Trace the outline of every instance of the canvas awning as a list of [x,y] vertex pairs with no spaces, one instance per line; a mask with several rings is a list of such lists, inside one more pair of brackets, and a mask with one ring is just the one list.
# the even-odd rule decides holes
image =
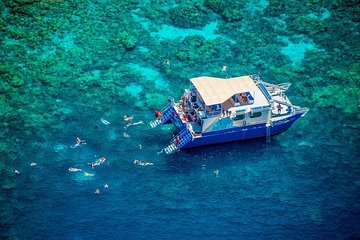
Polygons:
[[226,79],[205,76],[189,79],[196,88],[199,93],[207,106],[216,104],[220,104],[224,102],[230,98],[235,94],[246,92],[250,92],[259,91],[259,89],[256,85],[254,81],[249,76],[245,76]]

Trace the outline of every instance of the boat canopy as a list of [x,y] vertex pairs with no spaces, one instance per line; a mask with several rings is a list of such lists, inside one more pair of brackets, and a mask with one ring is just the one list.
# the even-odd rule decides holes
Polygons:
[[205,76],[190,79],[191,83],[194,85],[204,101],[204,103],[208,106],[216,104],[220,104],[225,102],[235,94],[249,92],[259,92],[260,90],[256,85],[256,84],[250,76],[245,76],[225,79]]

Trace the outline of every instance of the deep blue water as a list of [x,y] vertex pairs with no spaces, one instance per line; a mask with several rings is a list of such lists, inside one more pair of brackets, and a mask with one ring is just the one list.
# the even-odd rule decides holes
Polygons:
[[[9,177],[16,187],[9,197],[16,199],[11,212],[15,220],[11,226],[4,226],[3,232],[20,238],[43,239],[160,239],[177,238],[225,239],[305,239],[340,239],[359,236],[359,161],[357,150],[346,144],[342,138],[329,140],[326,144],[317,129],[309,129],[299,136],[298,123],[284,133],[275,137],[268,143],[263,139],[212,146],[190,150],[173,155],[156,155],[159,145],[167,143],[161,138],[170,139],[168,125],[161,131],[152,129],[147,125],[132,126],[128,130],[130,138],[122,138],[122,121],[105,126],[97,119],[92,119],[97,129],[89,131],[88,126],[79,126],[74,136],[66,135],[50,144],[43,150],[42,157],[34,159],[39,153],[30,154],[26,164],[20,170],[22,175]],[[75,135],[87,139],[87,145],[73,149],[69,148]],[[101,156],[106,156],[107,161],[93,170],[86,164]],[[154,162],[154,166],[140,167],[132,163],[134,158]],[[94,177],[85,177],[82,172],[68,172],[67,167],[77,167],[94,174]],[[29,165],[33,159],[39,164],[34,167]],[[93,194],[96,188],[100,189],[101,195]],[[216,169],[220,170],[218,177],[212,172]],[[119,135],[114,139],[108,136],[114,133]],[[137,144],[142,144],[143,148],[139,149]],[[108,183],[108,190],[102,187]],[[63,149],[55,144],[63,144]],[[47,147],[54,146],[56,150]]]
[[[72,1],[48,0],[33,8],[43,9],[41,13],[25,14],[26,10],[1,3],[1,47],[1,119],[0,200],[0,239],[360,239],[360,175],[359,86],[358,43],[354,40],[359,34],[355,7],[351,8],[342,1],[340,6],[303,5],[291,5],[292,11],[275,17],[265,1],[249,1],[243,11],[248,13],[240,20],[229,19],[220,13],[211,12],[203,25],[186,28],[169,19],[168,10],[182,4],[192,5],[194,1]],[[293,82],[287,95],[294,104],[310,108],[310,112],[298,121],[287,131],[272,138],[270,144],[263,139],[216,145],[187,150],[172,155],[156,154],[171,141],[175,128],[168,124],[151,130],[149,123],[153,118],[153,110],[164,107],[168,96],[180,97],[184,87],[188,86],[188,78],[206,75],[223,77],[247,75],[260,72],[266,81]],[[299,16],[319,20],[315,33],[307,30],[307,25],[296,28],[291,21]],[[4,90],[4,85],[19,70],[26,83],[12,83],[12,89]],[[124,31],[137,39],[134,47],[124,47],[121,38]],[[144,121],[145,124],[123,128],[126,124],[122,118],[125,114],[134,116],[133,122]],[[88,164],[103,156],[107,161],[93,170]],[[134,159],[153,162],[155,166],[138,166],[133,164]],[[77,137],[86,140],[87,144],[77,148],[71,148]],[[337,24],[347,24],[353,27],[351,33],[344,32]],[[14,67],[15,73],[7,74],[3,62]],[[81,168],[83,172],[68,172],[69,167]],[[21,29],[28,33],[31,39],[23,39]],[[224,64],[229,65],[226,74],[220,71]],[[112,123],[107,126],[100,121],[102,117]],[[167,57],[172,63],[168,66],[162,64]],[[350,9],[344,18],[344,5]],[[13,173],[14,168],[21,172],[18,176]],[[122,137],[124,132],[130,134],[129,138]],[[96,189],[100,189],[100,196],[94,193]],[[33,160],[38,166],[29,166]],[[214,176],[214,170],[219,170],[218,176]],[[39,31],[38,24],[46,30]],[[85,171],[94,176],[84,176]]]

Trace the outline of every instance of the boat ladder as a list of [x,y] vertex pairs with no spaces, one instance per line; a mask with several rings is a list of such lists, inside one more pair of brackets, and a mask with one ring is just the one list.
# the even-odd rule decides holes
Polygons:
[[266,138],[267,142],[270,142],[271,140],[271,124],[270,123],[266,123]]
[[170,104],[161,110],[162,115],[162,119],[156,119],[150,122],[151,129],[152,128],[154,128],[162,123],[164,123],[171,119],[172,118],[177,114],[175,108],[174,110],[173,104]]
[[151,128],[155,128],[157,126],[162,123],[162,121],[158,119],[151,121],[150,124]]
[[[166,154],[170,154],[176,151],[178,151],[185,145],[189,142],[193,140],[193,137],[189,129],[185,128],[171,140],[171,142],[168,146],[164,148],[164,150]],[[176,144],[176,139],[180,140],[178,142],[180,143]]]

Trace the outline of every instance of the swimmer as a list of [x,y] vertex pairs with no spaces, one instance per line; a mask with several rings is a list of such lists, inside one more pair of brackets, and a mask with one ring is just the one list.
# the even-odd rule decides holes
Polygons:
[[30,165],[31,166],[36,166],[38,164],[33,161]]
[[128,138],[130,137],[130,135],[124,132],[123,135],[123,137]]
[[76,172],[83,171],[81,169],[70,167],[68,170],[72,172]]
[[108,125],[111,123],[103,118],[102,118],[100,119],[103,124]]
[[167,58],[164,62],[164,64],[169,65],[171,65],[169,58],[168,60]]
[[106,161],[106,158],[104,157],[99,158],[95,163],[92,162],[87,164],[91,165],[91,166],[93,170],[95,166],[98,166]]
[[71,146],[71,148],[75,148],[80,146],[81,145],[86,144],[85,140],[81,140],[80,138],[76,138],[76,144]]
[[227,68],[227,66],[225,65],[223,66],[221,71],[224,72],[226,72]]
[[99,158],[97,162],[100,164],[104,163],[106,160],[106,158],[104,157],[100,157],[102,158]]
[[94,174],[86,172],[84,172],[84,176],[90,176],[88,177],[94,176]]
[[140,122],[131,123],[127,124],[126,127],[133,126],[141,124],[144,124],[143,121],[138,121]]
[[124,121],[129,121],[133,119],[133,116],[128,116],[126,114],[123,118]]
[[214,174],[217,178],[219,174],[219,170],[217,169],[215,171],[214,169]]
[[139,145],[139,149],[141,150],[142,149],[142,145],[140,143]]
[[154,163],[142,161],[140,160],[136,160],[135,158],[134,163],[136,165],[147,166],[154,165]]
[[104,184],[104,188],[107,189],[109,188],[108,184]]
[[21,174],[20,173],[17,169],[14,169],[14,173],[17,175]]
[[101,194],[100,193],[99,189],[96,189],[94,193],[97,195]]

